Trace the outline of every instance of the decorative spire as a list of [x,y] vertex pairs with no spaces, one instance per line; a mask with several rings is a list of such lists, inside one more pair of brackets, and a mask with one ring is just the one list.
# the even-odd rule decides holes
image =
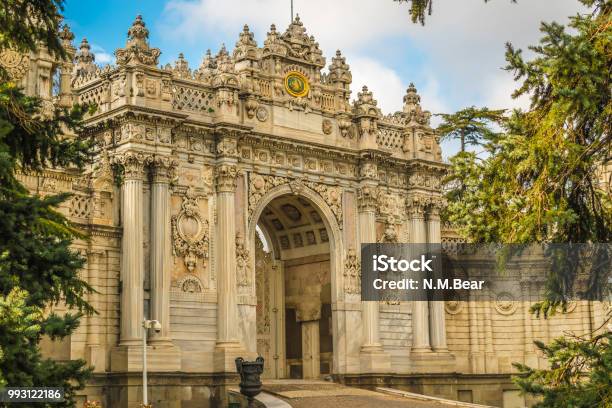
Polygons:
[[181,78],[191,78],[191,70],[189,69],[189,65],[187,61],[184,57],[184,53],[179,53],[178,59],[177,60],[173,69],[174,74],[178,77]]
[[75,60],[76,63],[75,68],[77,74],[82,73],[87,73],[95,71],[97,67],[94,62],[95,60],[95,55],[91,51],[91,47],[86,38],[83,38],[80,44],[79,49],[76,55]]
[[356,115],[380,116],[380,111],[377,105],[377,101],[373,97],[373,93],[369,90],[367,86],[363,86],[362,91],[358,93],[357,99],[354,103],[354,111]]
[[132,25],[128,31],[128,36],[127,47],[136,46],[145,49],[149,49],[148,41],[149,31],[146,27],[141,15],[137,15],[135,20]]
[[404,111],[406,112],[407,107],[408,108],[412,108],[420,103],[420,97],[417,92],[417,90],[414,84],[410,82],[409,88],[408,86],[407,92],[403,99],[404,103]]
[[403,110],[404,114],[408,115],[410,121],[415,121],[422,125],[428,125],[431,115],[430,111],[423,111],[420,104],[421,99],[414,84],[411,82],[403,99],[404,103]]
[[222,46],[218,53],[216,57],[216,62],[217,70],[220,72],[230,73],[234,72],[234,62],[227,50],[225,44],[222,44]]
[[150,48],[148,42],[149,31],[146,27],[141,15],[138,15],[128,31],[128,39],[125,48],[116,50],[115,53],[117,59],[117,63],[120,65],[131,63],[141,63],[147,65],[157,65],[159,56],[161,53],[158,48]]
[[213,57],[210,48],[206,52],[201,64],[199,68],[195,72],[195,78],[206,82],[213,76],[217,66],[215,57]]
[[240,33],[238,42],[236,44],[233,54],[235,59],[239,60],[247,58],[255,59],[257,52],[257,44],[254,39],[254,35],[249,29],[248,25],[245,24],[241,33]]
[[[321,68],[325,66],[325,60],[322,55],[322,51],[319,48],[319,44],[315,41],[314,37],[307,34],[298,14],[295,18],[288,28],[280,37],[280,47],[270,47],[268,51],[278,54],[287,55],[292,57],[301,59],[306,62],[317,66]],[[267,45],[276,39],[275,30],[274,33],[269,33],[266,42]],[[267,51],[264,47],[264,53]]]
[[59,37],[62,41],[62,45],[66,48],[74,48],[72,44],[72,40],[73,41],[75,37],[74,35],[67,24],[64,24],[61,31],[60,31],[58,35]]
[[344,84],[350,84],[352,81],[352,77],[349,66],[346,62],[346,58],[342,56],[341,51],[337,49],[336,56],[332,58],[332,64],[330,65],[330,69],[329,80],[333,82],[340,82]]

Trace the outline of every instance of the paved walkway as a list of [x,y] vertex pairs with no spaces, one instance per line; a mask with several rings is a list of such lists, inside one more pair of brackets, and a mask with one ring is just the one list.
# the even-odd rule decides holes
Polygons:
[[380,408],[384,407],[395,408],[449,408],[448,405],[432,401],[426,401],[400,396],[388,395],[383,393],[366,390],[323,381],[283,380],[264,380],[263,391],[279,397],[294,408],[366,408],[373,407]]

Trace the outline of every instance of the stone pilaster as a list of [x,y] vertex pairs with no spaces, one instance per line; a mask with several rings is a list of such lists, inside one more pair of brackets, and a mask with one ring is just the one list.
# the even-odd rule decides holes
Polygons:
[[[88,365],[93,366],[94,372],[102,372],[106,371],[105,354],[101,346],[100,337],[101,325],[99,315],[93,314],[86,318],[87,326],[85,355]],[[91,249],[87,251],[88,258],[87,265],[87,281],[96,291],[100,291],[99,275],[104,272],[103,263],[105,260],[105,252],[101,250]],[[98,292],[92,292],[88,297],[88,301],[92,307],[99,310],[99,306]]]
[[[412,353],[424,353],[431,352],[430,336],[429,331],[429,307],[427,301],[415,301],[413,305],[412,322]],[[410,241],[414,244],[425,244],[427,240],[426,232],[425,213],[425,199],[418,196],[413,196],[408,201],[408,216],[410,232]]]
[[[431,345],[434,351],[439,352],[448,352],[446,336],[444,300],[437,300],[429,302],[430,328],[430,335]],[[441,236],[439,206],[433,204],[429,209],[427,216],[427,239],[430,244],[441,245]]]
[[[362,316],[363,338],[360,357],[361,369],[362,372],[383,372],[390,369],[390,359],[388,354],[384,352],[379,335],[379,304],[375,301],[362,301]],[[376,219],[377,187],[373,184],[367,184],[361,186],[358,191],[358,204],[360,243],[376,243]]]
[[177,162],[167,157],[157,157],[152,161],[151,208],[151,258],[150,271],[151,293],[151,319],[159,321],[162,327],[160,332],[151,331],[150,345],[170,345],[170,309],[171,261],[172,257],[171,246],[171,218],[169,185]]
[[118,163],[123,166],[124,176],[122,191],[121,212],[123,229],[122,242],[121,273],[121,315],[120,346],[140,345],[142,340],[143,303],[144,265],[143,242],[143,182],[145,178],[145,173],[147,157],[141,154],[130,152],[116,158]]

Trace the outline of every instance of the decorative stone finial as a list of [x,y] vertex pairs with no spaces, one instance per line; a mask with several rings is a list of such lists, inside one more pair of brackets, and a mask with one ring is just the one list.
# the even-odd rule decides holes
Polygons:
[[60,31],[58,35],[61,40],[65,48],[68,44],[71,48],[72,46],[72,41],[73,41],[75,37],[74,35],[67,24],[64,24],[61,31]]
[[213,57],[210,48],[206,52],[201,64],[199,68],[194,73],[196,79],[201,80],[205,82],[211,79],[214,74],[217,65],[216,63],[216,59]]
[[417,90],[414,84],[410,82],[409,88],[408,86],[407,92],[403,99],[406,108],[407,104],[412,106],[417,105],[420,103],[420,97],[417,92]]
[[421,99],[414,84],[411,82],[403,99],[404,103],[403,112],[408,115],[410,121],[415,121],[420,124],[425,125],[429,124],[431,113],[427,111],[422,110],[420,103]]
[[147,65],[157,65],[159,56],[162,52],[157,48],[150,48],[148,42],[149,32],[143,20],[141,15],[138,15],[128,31],[128,39],[125,48],[116,50],[115,55],[117,59],[117,63],[120,65],[131,63],[141,63]]
[[132,25],[128,31],[128,38],[127,47],[135,45],[144,48],[148,48],[148,40],[149,32],[143,20],[141,15],[137,15],[135,20]]
[[177,77],[182,78],[191,78],[191,70],[189,69],[189,65],[187,60],[185,60],[184,55],[183,53],[179,53],[178,58],[173,69],[173,71]]
[[336,56],[332,58],[332,63],[330,66],[330,72],[329,77],[330,81],[335,82],[339,82],[343,84],[350,84],[352,81],[352,76],[347,63],[346,65],[346,58],[342,57],[341,50],[336,50]]
[[368,116],[373,118],[378,117],[382,115],[379,108],[377,106],[377,101],[374,99],[373,94],[368,88],[367,86],[363,86],[362,91],[357,94],[357,99],[354,103],[354,114],[358,116]]
[[250,58],[255,59],[257,55],[257,44],[254,39],[254,35],[249,29],[248,25],[245,24],[241,33],[240,33],[238,42],[237,42],[233,53],[235,60],[240,60],[246,58]]
[[97,68],[94,62],[95,60],[95,54],[91,52],[91,47],[86,38],[83,38],[80,44],[79,49],[76,55],[75,60],[76,64],[74,69],[77,75],[80,74],[94,72]]

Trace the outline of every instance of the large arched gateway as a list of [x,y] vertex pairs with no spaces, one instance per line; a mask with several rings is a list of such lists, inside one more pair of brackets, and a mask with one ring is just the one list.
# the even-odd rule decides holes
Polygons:
[[[279,185],[263,196],[251,219],[249,237],[254,254],[257,301],[257,352],[269,361],[265,374],[272,378],[317,378],[322,375],[334,373],[334,338],[338,338],[337,316],[332,315],[337,297],[339,263],[336,255],[342,242],[341,232],[333,213],[319,195],[298,180],[289,184]],[[255,176],[254,184],[267,181],[261,176]]]
[[[434,243],[456,239],[450,230],[441,228],[439,212],[444,203],[439,183],[446,169],[438,142],[414,85],[407,87],[401,111],[383,115],[370,89],[352,87],[351,70],[339,50],[327,63],[319,46],[297,17],[284,32],[272,25],[260,47],[246,25],[231,53],[224,47],[192,68],[181,54],[173,65],[158,66],[159,50],[148,45],[148,30],[140,15],[129,29],[126,47],[115,50],[116,66],[98,67],[86,39],[76,51],[68,28],[61,35],[72,61],[56,62],[44,51],[22,55],[8,49],[0,54],[0,61],[29,94],[43,97],[46,105],[70,106],[73,102],[97,104],[97,112],[87,117],[85,132],[75,137],[92,137],[96,142],[95,163],[82,174],[66,168],[21,177],[29,189],[45,195],[62,191],[73,193],[63,211],[92,238],[76,245],[89,259],[83,274],[96,290],[89,300],[100,314],[85,318],[73,337],[47,351],[61,360],[83,358],[94,368],[93,378],[81,398],[102,401],[105,407],[136,407],[141,396],[140,379],[144,317],[161,321],[161,332],[149,334],[148,350],[152,400],[155,405],[210,406],[227,382],[235,381],[235,358],[265,355],[267,378],[315,378],[330,373],[335,380],[366,386],[381,384],[497,405],[516,389],[509,380],[513,360],[534,366],[540,362],[531,340],[548,340],[564,330],[583,331],[599,324],[604,312],[600,303],[574,303],[570,320],[562,317],[533,322],[527,307],[506,294],[491,293],[493,302],[363,302],[360,293],[360,244],[376,242]],[[525,277],[520,286],[527,293],[536,293],[540,282]],[[58,98],[53,100],[51,86],[57,69],[60,81]]]

